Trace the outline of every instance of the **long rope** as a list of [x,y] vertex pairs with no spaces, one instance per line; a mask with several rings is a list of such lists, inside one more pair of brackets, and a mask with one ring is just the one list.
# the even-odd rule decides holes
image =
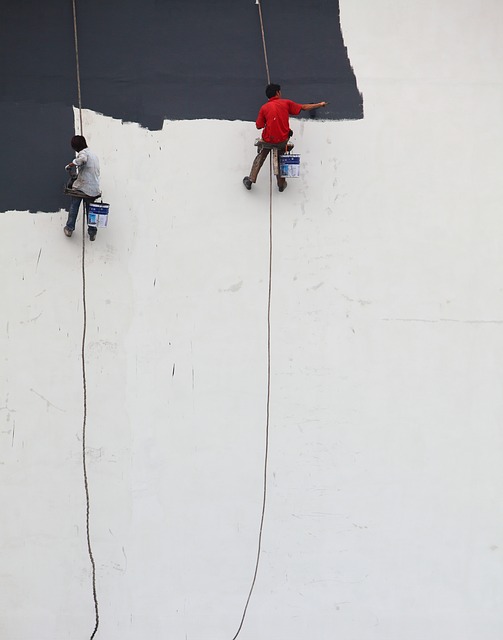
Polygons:
[[272,200],[272,150],[270,156],[269,189],[269,261],[268,288],[267,317],[267,383],[266,416],[264,459],[263,480],[263,493],[261,514],[256,558],[254,572],[249,592],[245,604],[239,626],[232,640],[236,640],[242,629],[255,585],[258,573],[262,548],[262,543],[267,497],[268,471],[269,441],[270,417],[271,377],[271,310],[272,288],[272,253],[273,249]]
[[[240,622],[237,630],[232,640],[236,640],[242,629],[246,616],[248,608],[254,589],[258,573],[262,548],[263,531],[265,518],[267,497],[269,444],[270,418],[271,378],[271,314],[273,247],[273,208],[272,204],[273,184],[273,151],[271,150],[269,157],[269,248],[268,283],[267,316],[267,386],[265,440],[264,455],[262,508],[259,529],[257,552],[253,577]],[[260,0],[255,0],[258,5],[266,70],[268,83],[270,83],[270,78],[263,20]]]
[[79,51],[78,45],[77,24],[76,4],[76,0],[72,0],[73,14],[74,41],[75,55],[76,60],[77,82],[77,94],[79,111],[80,125],[80,135],[84,135],[83,132],[82,107],[81,88],[80,74]]
[[84,483],[86,502],[86,533],[88,553],[92,569],[92,589],[95,613],[95,625],[89,640],[94,638],[98,629],[99,623],[99,611],[96,584],[96,566],[91,544],[90,531],[90,496],[87,470],[86,447],[87,405],[87,382],[85,353],[87,325],[86,286],[85,261],[85,231],[86,209],[87,205],[84,205],[83,220],[82,247],[82,259],[81,263],[82,279],[83,323],[81,354],[82,370],[83,392],[83,414],[82,437],[82,458]]
[[[90,497],[87,467],[86,445],[87,427],[87,381],[85,352],[86,348],[87,318],[86,285],[85,254],[85,233],[87,206],[84,200],[83,205],[82,228],[82,251],[81,264],[82,286],[83,324],[81,351],[81,358],[83,393],[82,452],[82,460],[86,508],[86,537],[88,553],[92,571],[92,590],[95,614],[95,624],[89,640],[93,640],[99,627],[99,609],[96,584],[96,565],[92,548],[90,530]],[[83,127],[80,70],[78,47],[76,6],[76,0],[72,0],[74,37],[76,64],[77,87],[80,129],[80,135],[84,134]]]
[[259,16],[261,29],[263,48],[267,79],[268,85],[271,82],[268,61],[267,50],[266,45],[264,25],[261,4],[261,0],[255,0],[258,7]]

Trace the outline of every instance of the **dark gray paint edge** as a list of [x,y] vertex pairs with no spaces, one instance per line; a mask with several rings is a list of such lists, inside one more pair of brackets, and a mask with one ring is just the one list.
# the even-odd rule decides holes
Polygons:
[[[265,70],[257,5],[253,0],[143,0],[106,0],[88,0],[77,3],[83,107],[154,130],[162,128],[163,120],[193,119],[254,120],[259,107],[264,102]],[[4,151],[0,195],[0,210],[56,211],[68,204],[61,192],[65,177],[62,167],[73,156],[68,142],[73,132],[73,105],[77,104],[71,2],[51,0],[42,3],[30,0],[23,3],[11,3],[4,11],[0,28],[0,124]],[[300,102],[328,100],[330,105],[323,113],[324,120],[359,119],[363,117],[363,104],[342,38],[338,0],[262,0],[271,79],[282,84],[284,95]]]

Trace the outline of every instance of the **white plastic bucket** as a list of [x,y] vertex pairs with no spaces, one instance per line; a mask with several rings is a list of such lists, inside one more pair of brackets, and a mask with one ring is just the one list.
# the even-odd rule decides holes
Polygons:
[[279,168],[280,172],[280,176],[286,178],[294,178],[300,176],[300,154],[284,154],[279,157],[280,164]]
[[88,224],[89,226],[102,228],[107,226],[108,220],[108,216],[110,205],[106,203],[92,203],[89,205]]

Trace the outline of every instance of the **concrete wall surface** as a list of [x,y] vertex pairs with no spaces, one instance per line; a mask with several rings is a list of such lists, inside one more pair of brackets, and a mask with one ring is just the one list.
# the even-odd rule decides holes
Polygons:
[[[501,222],[503,6],[495,0],[427,0],[416,2],[353,0],[340,3],[342,32],[366,107],[363,121],[293,121],[295,150],[302,155],[301,176],[270,200],[267,165],[250,193],[241,185],[254,155],[255,126],[251,122],[215,120],[167,121],[157,132],[85,109],[83,130],[101,162],[104,199],[111,204],[109,225],[85,249],[87,415],[86,456],[90,498],[89,523],[99,609],[98,640],[233,640],[237,631],[253,575],[262,502],[266,416],[270,205],[272,210],[271,375],[267,502],[257,580],[239,638],[243,640],[446,640],[499,640],[503,633],[503,522],[501,472],[503,465],[503,226]],[[95,623],[82,462],[83,388],[81,361],[83,306],[81,219],[72,239],[62,235],[66,214],[10,211],[0,215],[1,239],[0,502],[2,506],[0,602],[0,638],[7,640],[73,640],[90,638]]]

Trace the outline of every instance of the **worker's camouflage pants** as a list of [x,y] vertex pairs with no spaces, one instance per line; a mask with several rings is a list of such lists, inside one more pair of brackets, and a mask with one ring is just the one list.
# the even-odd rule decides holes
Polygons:
[[287,146],[292,149],[292,146],[288,144],[288,140],[280,143],[269,143],[262,141],[258,141],[257,146],[257,154],[253,162],[249,177],[252,183],[255,183],[259,172],[264,162],[271,151],[273,152],[273,172],[277,180],[278,187],[283,187],[286,183],[286,179],[280,176],[279,163],[279,155],[285,152]]

